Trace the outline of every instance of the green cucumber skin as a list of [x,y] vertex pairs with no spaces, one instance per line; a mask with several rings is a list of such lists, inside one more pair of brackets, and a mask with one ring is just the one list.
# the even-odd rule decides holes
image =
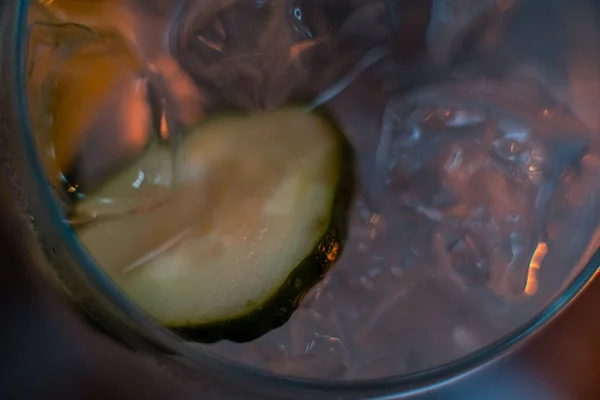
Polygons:
[[[168,327],[184,339],[191,341],[207,343],[213,343],[223,340],[242,343],[252,341],[281,326],[287,322],[300,303],[305,294],[320,281],[333,264],[321,250],[316,250],[296,267],[279,290],[268,300],[262,305],[252,310],[248,313],[235,319],[211,323],[198,326],[174,327]],[[317,247],[326,246],[340,246],[342,242],[338,235],[338,228],[326,234]],[[303,284],[298,288],[294,285],[297,279]]]
[[[355,186],[354,161],[352,149],[346,138],[339,130],[329,115],[320,110],[319,113],[328,120],[339,137],[341,156],[341,174],[334,198],[332,212],[328,228],[316,246],[315,251],[306,257],[292,272],[281,287],[269,300],[245,314],[234,319],[193,326],[166,326],[185,339],[196,342],[213,343],[223,340],[241,343],[252,341],[285,324],[299,305],[303,297],[318,283],[322,280],[326,272],[334,265],[336,260],[329,260],[327,251],[337,246],[338,258],[342,251],[347,237],[348,225],[348,216],[353,197]],[[299,279],[302,285],[295,285]]]
[[[355,182],[354,160],[353,151],[349,143],[330,114],[325,110],[321,109],[310,111],[306,112],[316,113],[330,123],[332,133],[337,135],[340,145],[340,155],[341,169],[340,180],[334,196],[329,224],[322,237],[315,246],[315,250],[296,266],[283,285],[262,305],[249,309],[247,313],[235,318],[194,326],[165,326],[189,341],[213,343],[223,340],[243,343],[256,339],[286,323],[299,305],[303,297],[318,283],[322,280],[326,272],[335,264],[335,260],[328,259],[327,251],[337,246],[338,255],[342,253],[347,235],[349,209],[353,198]],[[95,324],[100,323],[92,310],[80,303],[80,306]],[[296,281],[302,282],[297,288]],[[232,111],[231,115],[240,115]],[[224,118],[222,113],[218,118]]]

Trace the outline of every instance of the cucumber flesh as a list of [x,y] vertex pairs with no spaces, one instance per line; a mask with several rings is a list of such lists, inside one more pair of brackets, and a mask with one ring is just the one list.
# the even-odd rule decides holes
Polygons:
[[[321,276],[327,265],[334,261],[340,249],[342,232],[333,222],[336,199],[342,180],[344,149],[342,136],[326,118],[299,108],[245,116],[222,117],[207,123],[185,135],[181,165],[181,181],[167,203],[153,211],[120,219],[102,221],[78,230],[78,238],[118,285],[150,315],[166,326],[179,328],[218,326],[224,338],[239,337],[222,329],[223,325],[267,309],[273,304],[280,309],[292,308],[298,297],[316,283],[314,279],[288,279],[304,269],[312,269],[307,276]],[[153,173],[154,186],[172,185],[167,150],[154,147],[139,162],[146,168],[154,166],[160,171]],[[127,187],[142,169],[138,163],[103,185],[93,197],[97,199],[108,198]],[[92,213],[102,203],[95,200],[83,200],[77,206],[78,212]],[[263,314],[259,320],[268,327]]]

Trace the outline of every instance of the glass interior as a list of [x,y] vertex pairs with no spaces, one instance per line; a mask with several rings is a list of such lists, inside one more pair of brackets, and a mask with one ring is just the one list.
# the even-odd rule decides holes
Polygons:
[[[333,258],[335,262],[316,286],[307,288],[288,322],[244,344],[227,340],[193,344],[219,356],[280,375],[327,380],[357,380],[405,375],[434,368],[482,349],[527,323],[573,281],[596,249],[600,206],[600,144],[598,139],[600,95],[597,7],[593,1],[487,0],[89,0],[31,0],[28,25],[27,91],[32,131],[51,186],[75,235],[90,226],[128,222],[165,210],[173,215],[189,211],[189,220],[200,224],[211,209],[179,209],[171,204],[186,182],[186,134],[197,126],[225,115],[253,115],[302,104],[306,112],[326,112],[351,147],[354,190],[348,193],[347,232]],[[141,269],[171,247],[158,247],[140,255],[134,264],[107,265],[105,253],[92,254],[116,284],[133,269]],[[142,239],[128,235],[106,237],[106,253],[139,248]],[[138,165],[123,187],[108,194],[98,190],[115,172]],[[244,218],[249,212],[240,212],[251,190],[235,190],[237,200],[229,211]],[[156,163],[137,163],[152,148],[161,148]],[[219,181],[226,187],[245,183],[225,178]],[[197,268],[205,268],[206,260],[196,259]],[[164,243],[180,237],[177,229]],[[251,150],[238,156],[253,160]],[[286,146],[276,141],[263,146]]]

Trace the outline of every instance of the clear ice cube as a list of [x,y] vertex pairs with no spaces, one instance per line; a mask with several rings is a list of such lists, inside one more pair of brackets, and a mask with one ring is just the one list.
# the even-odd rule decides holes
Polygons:
[[222,342],[211,346],[209,350],[228,355],[233,358],[260,365],[273,373],[314,378],[335,377],[342,376],[347,366],[349,354],[339,325],[335,321],[325,317],[315,310],[302,308],[295,312],[287,324],[248,344],[241,344]]
[[[466,82],[435,91],[424,91],[390,101],[384,115],[383,130],[377,156],[383,182],[389,188],[378,193],[378,198],[398,207],[408,207],[424,217],[431,225],[432,236],[439,237],[426,242],[440,249],[440,263],[449,266],[451,275],[465,287],[486,284],[499,294],[519,295],[527,284],[529,263],[538,239],[543,237],[545,212],[554,194],[558,177],[578,162],[588,149],[584,131],[564,137],[557,129],[548,130],[546,105],[554,103],[541,92],[527,92],[522,95],[516,85],[476,81]],[[518,110],[512,99],[527,99],[528,105]]]

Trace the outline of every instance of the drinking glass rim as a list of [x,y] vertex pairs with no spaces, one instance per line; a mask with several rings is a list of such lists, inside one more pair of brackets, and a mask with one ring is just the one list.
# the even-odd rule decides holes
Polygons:
[[349,395],[353,397],[369,399],[404,398],[436,389],[464,377],[513,352],[517,346],[525,343],[562,312],[582,291],[591,281],[600,267],[600,253],[598,249],[573,280],[542,310],[526,322],[509,333],[480,349],[456,360],[422,371],[399,376],[360,380],[321,380],[283,376],[233,361],[206,354],[191,355],[187,344],[150,319],[119,290],[95,263],[64,222],[57,203],[48,185],[32,139],[27,109],[24,65],[26,58],[24,47],[29,0],[0,0],[5,2],[16,1],[16,11],[12,28],[2,40],[10,40],[6,45],[9,61],[9,78],[14,82],[12,94],[16,100],[18,133],[18,139],[25,150],[23,158],[35,177],[35,182],[42,194],[43,211],[48,214],[53,223],[53,229],[60,237],[67,252],[77,263],[86,280],[107,301],[110,306],[119,312],[150,340],[150,344],[156,349],[161,349],[194,362],[197,373],[211,378],[224,388],[233,378],[241,389],[257,393],[292,393]]

